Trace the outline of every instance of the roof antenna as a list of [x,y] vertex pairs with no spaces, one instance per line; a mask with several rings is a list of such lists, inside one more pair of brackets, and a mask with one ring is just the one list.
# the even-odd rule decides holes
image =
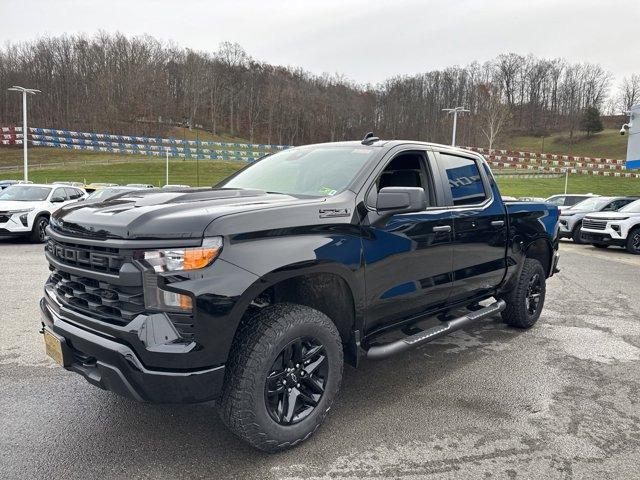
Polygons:
[[373,132],[370,132],[366,133],[362,141],[360,142],[364,145],[370,145],[374,143],[375,142],[380,140],[379,138],[374,136]]

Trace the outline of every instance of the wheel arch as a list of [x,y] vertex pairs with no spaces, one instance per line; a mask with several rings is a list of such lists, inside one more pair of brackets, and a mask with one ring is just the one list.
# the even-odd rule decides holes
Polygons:
[[553,258],[553,247],[548,238],[540,237],[528,243],[523,250],[523,260],[527,258],[538,260],[543,266],[547,279],[551,274]]
[[355,363],[357,355],[357,338],[354,338],[354,333],[361,329],[363,318],[361,313],[364,294],[359,289],[360,282],[353,271],[344,265],[331,263],[315,263],[315,264],[283,266],[262,276],[247,288],[236,305],[234,315],[241,322],[248,321],[256,310],[266,305],[285,302],[301,304],[319,310],[332,320],[340,333],[348,363]]

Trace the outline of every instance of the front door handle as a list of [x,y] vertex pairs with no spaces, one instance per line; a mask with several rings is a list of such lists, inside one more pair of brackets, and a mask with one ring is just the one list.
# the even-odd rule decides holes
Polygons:
[[451,232],[451,226],[449,225],[443,225],[441,226],[437,226],[433,227],[433,232]]
[[504,223],[506,223],[502,220],[497,220],[495,221],[491,221],[491,226],[494,227],[500,227],[504,226]]

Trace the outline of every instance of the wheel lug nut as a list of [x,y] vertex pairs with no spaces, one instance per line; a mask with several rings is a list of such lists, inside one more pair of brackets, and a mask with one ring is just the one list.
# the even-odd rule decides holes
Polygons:
[[299,382],[298,384],[297,382],[296,387],[299,388],[300,386]]
[[296,368],[299,368],[300,365],[298,364],[296,364]]

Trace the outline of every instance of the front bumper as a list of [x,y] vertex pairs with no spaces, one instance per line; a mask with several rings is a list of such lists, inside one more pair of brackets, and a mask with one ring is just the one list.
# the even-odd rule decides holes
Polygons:
[[581,232],[583,241],[587,243],[605,244],[610,245],[620,246],[624,246],[626,242],[626,239],[614,238],[611,233],[600,232],[596,232],[588,230],[582,229]]
[[47,298],[43,298],[40,303],[43,329],[47,329],[61,340],[64,353],[66,359],[65,368],[80,374],[93,385],[139,401],[153,403],[195,403],[216,399],[221,391],[225,372],[224,365],[211,368],[188,371],[152,370],[145,367],[132,349],[125,344],[79,327],[55,312],[48,304]]
[[26,227],[19,219],[13,220],[18,216],[15,215],[8,221],[0,223],[0,237],[13,237],[25,235],[31,233],[31,228],[27,225]]
[[561,219],[559,222],[559,228],[558,232],[560,238],[566,238],[571,236],[572,231],[568,221],[566,220]]

